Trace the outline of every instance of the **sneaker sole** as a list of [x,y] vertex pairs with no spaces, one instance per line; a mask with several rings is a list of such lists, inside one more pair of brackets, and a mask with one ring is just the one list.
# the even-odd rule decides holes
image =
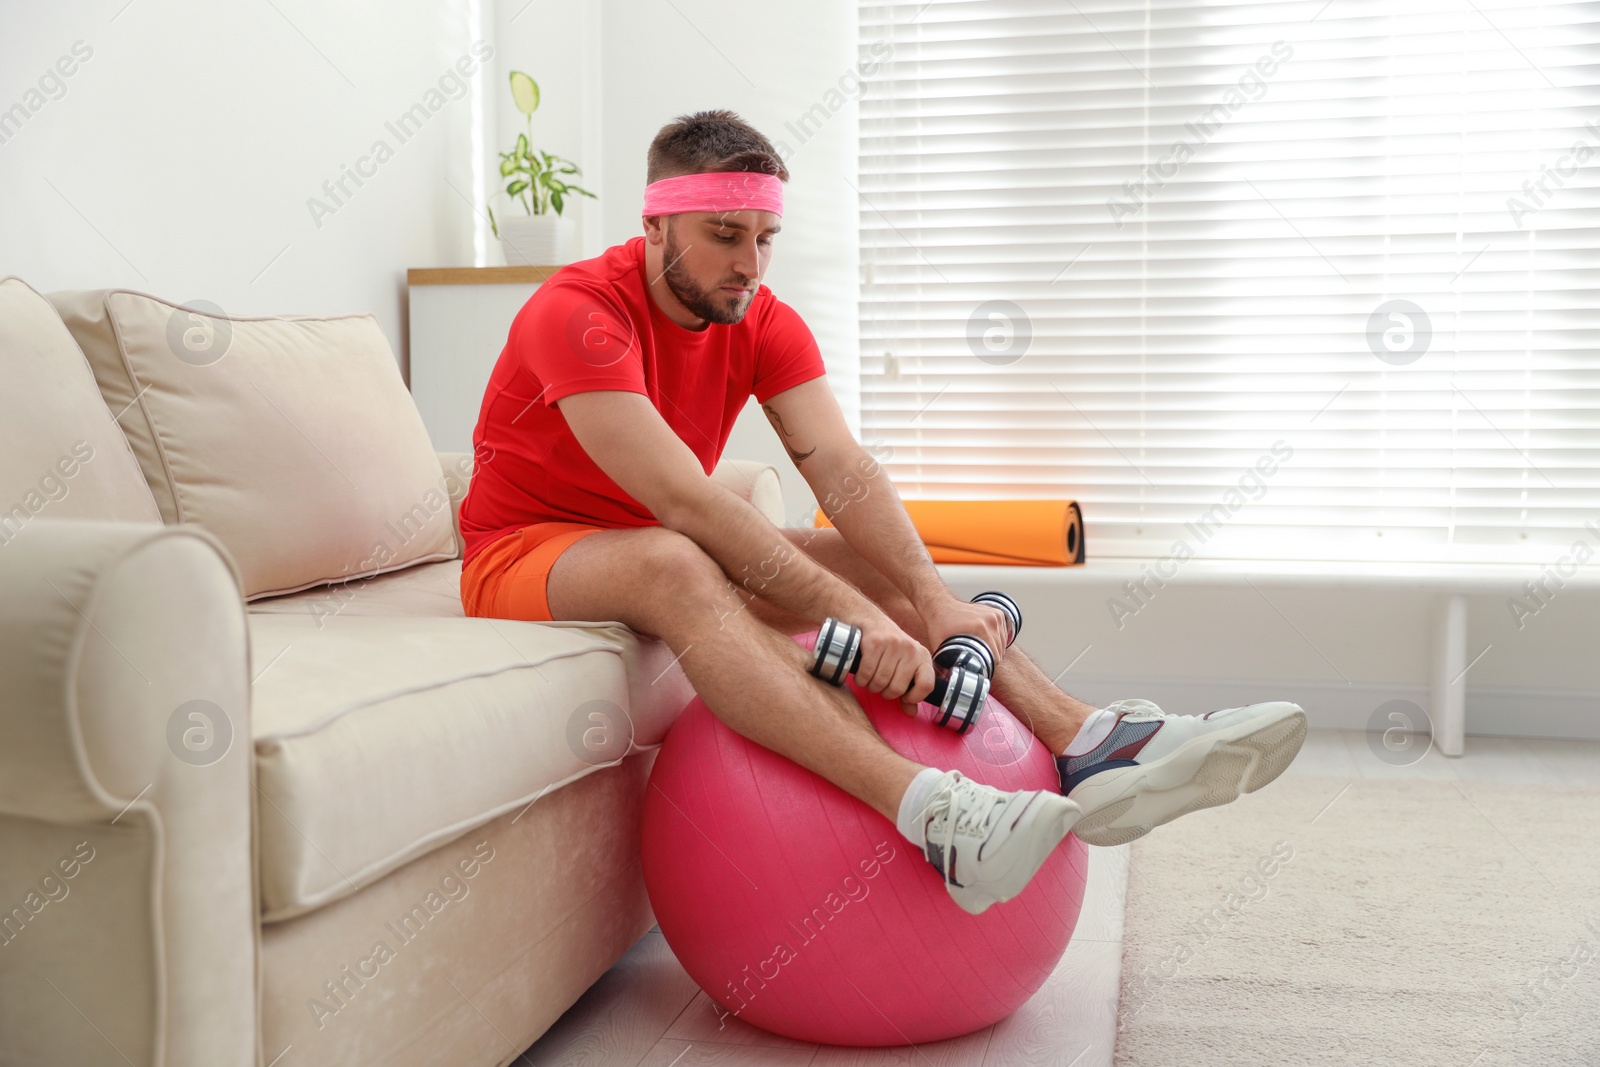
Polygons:
[[[1002,897],[986,891],[980,886],[956,887],[945,883],[950,895],[957,905],[970,914],[981,914],[994,904],[1009,900],[1020,894],[1061,841],[1072,831],[1080,816],[1081,812],[1076,802],[1069,800],[1070,806],[1062,808],[1055,827],[1051,831],[1052,842],[1049,848],[1040,851],[1036,860],[1029,864],[1009,869],[1004,877],[1015,882],[1017,888]],[[1018,872],[1025,872],[1018,881]]]
[[1304,711],[1300,709],[1266,724],[1240,723],[1237,737],[1224,734],[1196,738],[1163,759],[1148,765],[1107,770],[1085,781],[1072,797],[1087,811],[1072,832],[1087,844],[1110,847],[1136,840],[1157,827],[1192,812],[1233,802],[1242,793],[1254,792],[1278,778],[1298,754],[1309,726]]

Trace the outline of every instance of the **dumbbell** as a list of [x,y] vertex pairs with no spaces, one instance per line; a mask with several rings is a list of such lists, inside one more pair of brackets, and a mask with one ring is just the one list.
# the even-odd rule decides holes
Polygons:
[[[934,723],[965,733],[981,714],[990,684],[989,678],[979,670],[958,665],[950,668],[947,675],[936,678],[933,689],[925,701],[939,709]],[[855,673],[861,662],[861,630],[830,616],[825,619],[817,637],[811,674],[834,686],[842,686],[845,675]],[[951,647],[952,655],[971,656],[971,650]]]
[[[995,665],[991,650],[980,638],[969,634],[955,634],[943,642],[933,657],[935,665],[950,670],[959,668],[980,673],[987,678],[992,677]],[[1006,646],[1010,646],[1020,632],[1022,621],[1020,609],[1010,597],[998,591],[986,591],[972,598],[972,602],[998,607],[1004,614],[1007,625]],[[845,655],[843,649],[828,650],[820,638],[811,673],[836,685],[843,684],[837,663],[824,664],[825,657]],[[858,649],[851,649],[849,655],[858,661]],[[846,668],[846,673],[854,673],[855,666]]]
[[[970,634],[956,634],[947,639],[934,654],[935,665],[951,669],[960,666],[992,678],[995,666],[992,652],[982,640]],[[1010,597],[998,591],[986,591],[972,598],[972,603],[998,607],[1004,614],[1007,625],[1006,647],[1010,647],[1020,632],[1022,621],[1020,609]]]
[[[957,634],[944,641],[934,655],[935,664],[947,669],[949,674],[936,678],[933,689],[924,701],[939,709],[934,722],[965,734],[976,722],[984,707],[994,666],[993,655],[981,639],[965,634]],[[853,674],[860,666],[860,632],[858,628],[830,617],[826,619],[818,634],[810,673],[835,686],[842,685],[845,674]],[[1007,646],[1020,630],[1021,614],[1015,603],[1003,593],[986,592],[973,599],[974,603],[988,603],[1001,608],[1006,614],[1008,625]]]

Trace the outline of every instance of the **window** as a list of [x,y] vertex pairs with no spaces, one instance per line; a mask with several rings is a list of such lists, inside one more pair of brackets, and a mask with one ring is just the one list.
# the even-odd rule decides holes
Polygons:
[[1600,548],[1600,181],[1600,33],[1590,4],[1420,0],[1401,12],[1372,0],[1273,2],[1054,0],[862,4],[861,54],[881,61],[862,98],[860,167],[862,266],[862,427],[906,497],[1074,497],[1083,504],[1090,556],[1166,556],[1181,540],[1195,555],[1217,557],[1546,561],[1582,537]]

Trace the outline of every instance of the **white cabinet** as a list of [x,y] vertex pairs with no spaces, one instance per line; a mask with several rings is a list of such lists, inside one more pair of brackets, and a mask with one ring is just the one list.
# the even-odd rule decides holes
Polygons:
[[473,432],[490,374],[506,342],[511,321],[540,284],[560,268],[553,266],[509,267],[414,269],[408,271],[410,390],[436,450],[471,452]]

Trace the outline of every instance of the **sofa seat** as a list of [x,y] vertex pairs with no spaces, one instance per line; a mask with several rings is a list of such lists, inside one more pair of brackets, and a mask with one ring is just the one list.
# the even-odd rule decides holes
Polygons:
[[[507,620],[359,614],[360,597],[337,615],[259,610],[261,601],[249,606],[252,712],[257,773],[262,921],[298,916],[362,889],[407,862],[633,752],[657,747],[694,692],[666,644],[616,623],[530,623]],[[396,597],[409,598],[425,585],[420,574],[410,588],[396,581]]]
[[357,578],[350,581],[252,601],[246,607],[252,613],[305,614],[317,620],[342,615],[465,618],[460,597],[461,558],[418,565],[368,578]]

